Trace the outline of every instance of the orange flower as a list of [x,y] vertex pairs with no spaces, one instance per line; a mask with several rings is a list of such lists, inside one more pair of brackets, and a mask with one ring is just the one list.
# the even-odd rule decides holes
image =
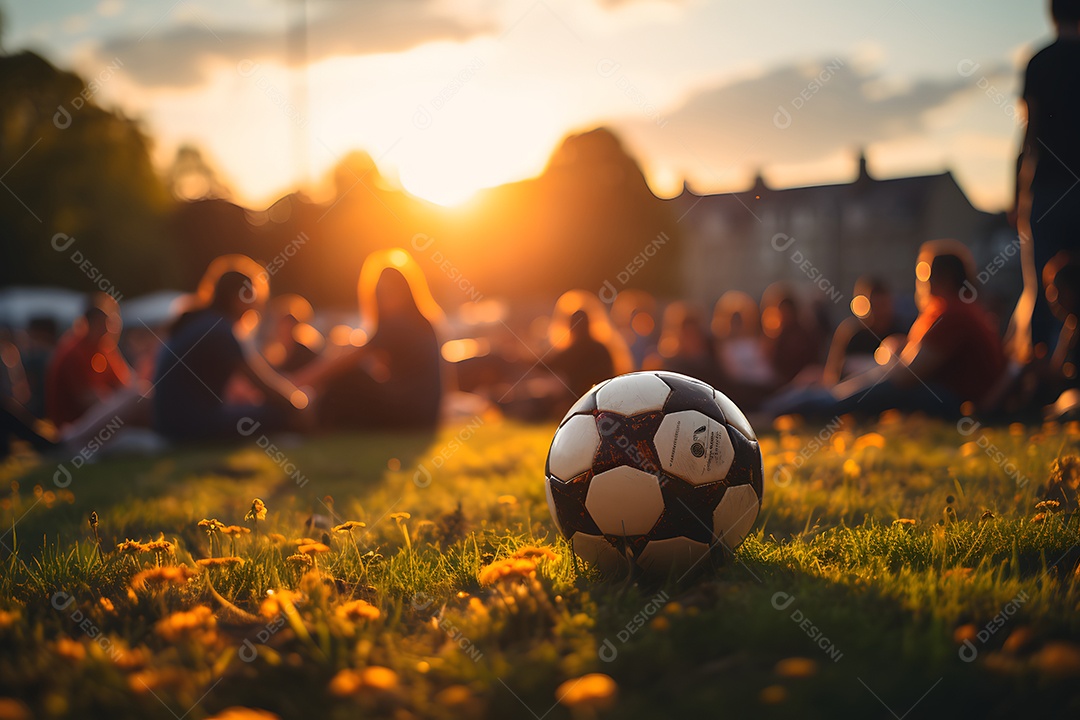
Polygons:
[[273,618],[286,611],[286,609],[294,609],[296,602],[300,598],[300,594],[286,589],[281,590],[269,591],[267,596],[260,605],[258,614],[265,618]]
[[229,567],[243,564],[245,562],[243,558],[231,556],[229,557],[208,558],[196,560],[196,564],[203,567]]
[[567,680],[556,689],[556,697],[558,702],[568,707],[584,707],[601,710],[610,708],[614,704],[617,694],[618,687],[614,680],[608,675],[600,673],[591,673],[576,679]]
[[162,589],[170,585],[180,586],[186,584],[197,572],[184,565],[176,565],[151,568],[137,573],[130,582],[131,589],[138,591]]
[[558,560],[558,555],[548,548],[540,547],[527,546],[516,551],[511,557],[516,558],[533,559],[538,561],[543,559],[554,560]]
[[522,558],[508,558],[493,563],[481,570],[478,580],[483,585],[491,585],[507,579],[532,577],[536,569],[536,564],[533,560]]
[[343,533],[352,531],[353,529],[366,527],[366,523],[358,521],[347,521],[332,528],[334,533]]
[[357,599],[346,603],[336,608],[335,613],[340,619],[356,622],[362,620],[377,620],[381,614],[378,608],[361,599]]
[[56,641],[54,648],[57,655],[76,663],[80,662],[85,658],[86,652],[86,647],[77,641],[64,637]]
[[338,672],[331,680],[329,684],[329,690],[333,695],[341,697],[351,695],[361,690],[379,691],[386,692],[394,690],[398,684],[398,677],[396,673],[388,668],[379,666],[371,666],[359,671],[346,668]]
[[16,622],[20,616],[17,611],[8,611],[0,610],[0,630],[7,628]]
[[155,630],[162,638],[171,643],[176,643],[185,638],[194,640],[202,644],[206,644],[216,639],[216,620],[209,607],[204,606],[197,606],[190,611],[182,611],[174,613],[156,623]]
[[309,543],[298,547],[298,551],[300,554],[313,556],[319,554],[325,553],[330,551],[330,548],[326,545],[320,542]]
[[206,720],[280,720],[280,716],[271,712],[263,710],[235,706],[226,709]]

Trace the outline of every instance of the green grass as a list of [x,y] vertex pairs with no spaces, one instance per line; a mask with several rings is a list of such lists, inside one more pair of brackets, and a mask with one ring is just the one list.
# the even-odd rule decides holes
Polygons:
[[[1080,520],[1058,512],[1036,522],[1036,504],[1054,458],[1078,451],[1076,428],[980,429],[965,437],[953,425],[894,419],[873,427],[791,427],[763,437],[767,498],[754,531],[729,563],[682,583],[641,584],[602,578],[578,563],[553,528],[544,499],[542,470],[553,427],[522,426],[490,419],[428,437],[330,436],[285,447],[279,464],[257,445],[181,450],[162,458],[109,460],[75,469],[67,489],[54,485],[55,464],[20,456],[0,469],[1,486],[13,488],[0,504],[0,699],[0,717],[25,717],[203,718],[233,706],[263,708],[284,717],[627,717],[1008,717],[1019,713],[1074,717],[1080,708],[1080,588],[1075,580]],[[244,565],[201,569],[195,561],[208,555],[208,536],[196,524],[205,517],[240,526],[255,496],[270,508],[257,533],[215,540],[214,555],[239,555]],[[589,673],[606,673],[618,684],[617,703],[606,711],[557,704],[559,685]],[[335,534],[312,572],[288,560],[300,536],[321,540],[324,530],[303,527],[312,513],[365,522],[368,527]],[[527,546],[550,547],[559,557],[538,562],[536,575],[482,587],[481,569]],[[158,592],[130,590],[134,574],[159,562],[199,570],[187,583]],[[173,555],[119,555],[114,548],[127,538],[150,542],[162,535],[175,546]],[[357,671],[389,667],[397,683],[379,688],[378,675],[357,689]],[[344,618],[342,607],[362,599],[380,611],[375,619]],[[298,593],[283,613],[260,604],[284,590]],[[105,558],[101,560],[87,518],[95,510]],[[963,636],[972,637],[974,662],[961,659]]]

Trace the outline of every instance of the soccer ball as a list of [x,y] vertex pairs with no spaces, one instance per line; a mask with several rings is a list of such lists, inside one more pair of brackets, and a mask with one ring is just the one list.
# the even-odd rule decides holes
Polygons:
[[609,574],[635,566],[649,576],[682,576],[706,564],[705,557],[714,551],[731,553],[752,528],[761,506],[763,487],[762,455],[754,432],[744,414],[730,399],[702,381],[672,372],[635,372],[604,381],[582,396],[561,421],[548,453],[546,472],[546,497],[553,519],[580,558]]

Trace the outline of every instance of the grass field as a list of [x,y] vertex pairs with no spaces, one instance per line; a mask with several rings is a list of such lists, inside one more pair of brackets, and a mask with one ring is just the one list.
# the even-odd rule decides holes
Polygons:
[[[734,561],[684,582],[648,585],[600,577],[577,563],[554,529],[544,499],[542,468],[553,427],[515,425],[491,417],[444,429],[436,438],[336,436],[271,447],[256,433],[244,447],[189,449],[161,457],[58,464],[18,456],[0,470],[0,717],[204,718],[245,707],[296,718],[411,717],[575,718],[792,717],[1075,717],[1080,710],[1080,583],[1075,578],[1080,519],[1036,505],[1055,459],[1078,452],[1078,427],[989,428],[889,417],[872,426],[781,426],[762,437],[767,487],[762,514]],[[334,532],[304,526],[311,515],[366,524]],[[266,503],[265,519],[244,521],[256,496]],[[203,519],[250,529],[207,533]]]

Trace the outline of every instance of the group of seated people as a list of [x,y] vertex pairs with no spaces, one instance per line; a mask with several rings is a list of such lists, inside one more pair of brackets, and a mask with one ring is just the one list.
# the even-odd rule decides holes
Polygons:
[[171,441],[235,440],[241,421],[266,433],[326,429],[429,430],[437,426],[448,390],[467,393],[505,414],[526,419],[554,418],[598,381],[632,370],[664,369],[691,375],[714,385],[750,411],[827,417],[853,413],[870,417],[891,408],[948,417],[974,413],[1016,413],[1051,402],[1076,385],[1077,312],[1080,305],[1080,265],[1062,253],[1046,266],[1045,296],[1060,322],[1060,341],[1024,370],[1007,361],[995,321],[980,305],[971,255],[963,245],[948,240],[924,244],[916,264],[916,319],[905,324],[894,309],[895,299],[884,283],[867,276],[856,283],[848,317],[829,335],[827,322],[781,283],[767,289],[761,307],[747,294],[731,290],[720,298],[709,321],[691,302],[670,302],[661,313],[654,297],[635,289],[619,293],[609,310],[594,294],[577,290],[560,296],[551,316],[513,325],[506,320],[470,330],[472,352],[458,358],[447,355],[448,323],[416,261],[401,248],[372,253],[362,268],[359,285],[359,328],[340,324],[320,331],[312,305],[296,294],[271,298],[267,272],[247,256],[224,256],[213,261],[196,291],[140,359],[129,360],[120,350],[121,315],[114,299],[96,295],[83,315],[57,342],[45,366],[43,415],[34,412],[15,343],[0,335],[3,451],[15,435],[46,451],[60,441],[77,447],[112,420]]

